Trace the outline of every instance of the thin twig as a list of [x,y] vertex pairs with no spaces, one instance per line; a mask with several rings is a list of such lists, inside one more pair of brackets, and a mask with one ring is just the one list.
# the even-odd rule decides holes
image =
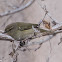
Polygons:
[[47,58],[46,62],[49,62],[50,61],[52,49],[50,40],[49,39],[50,48],[50,52],[48,57]]
[[[39,24],[38,22],[39,27],[40,25],[44,20],[48,12],[46,10],[44,17],[42,18],[44,19],[40,20]],[[45,7],[45,11],[46,9],[46,7],[45,5],[44,9]]]
[[49,12],[50,11],[48,11],[44,8],[45,6],[45,4],[42,8],[41,4],[40,4],[37,2],[42,9],[46,12],[47,12],[46,16],[47,15],[53,20],[49,20],[53,23],[53,22],[58,23],[60,22],[57,22],[57,20],[53,18]]

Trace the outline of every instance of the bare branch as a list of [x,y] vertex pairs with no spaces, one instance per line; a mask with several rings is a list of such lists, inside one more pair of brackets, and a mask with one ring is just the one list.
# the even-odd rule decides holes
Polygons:
[[5,31],[0,30],[0,40],[5,40],[14,41],[14,39],[10,36],[6,34],[2,33]]
[[49,36],[47,36],[49,37],[44,39],[44,40],[32,42],[28,42],[27,46],[28,45],[29,46],[30,45],[34,45],[43,43],[49,40],[55,36],[51,35]]
[[56,31],[54,30],[62,29],[62,22],[52,27],[51,30]]
[[19,12],[30,6],[35,0],[30,0],[32,1],[29,1],[26,5],[15,9],[11,11],[3,12],[5,13],[0,14],[0,17],[6,16],[12,14],[17,13],[15,12]]

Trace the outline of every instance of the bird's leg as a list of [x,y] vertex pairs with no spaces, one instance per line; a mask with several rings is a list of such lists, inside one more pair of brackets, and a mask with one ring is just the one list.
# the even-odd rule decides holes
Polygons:
[[19,49],[21,48],[21,51],[25,51],[30,49],[26,48],[29,46],[25,45],[31,40],[28,38],[25,39],[21,41],[20,40]]

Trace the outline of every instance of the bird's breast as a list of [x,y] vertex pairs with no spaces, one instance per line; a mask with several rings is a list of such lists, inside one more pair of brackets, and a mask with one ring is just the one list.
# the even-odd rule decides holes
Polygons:
[[24,40],[24,39],[32,37],[34,34],[34,30],[33,29],[30,29],[22,31],[18,30],[13,30],[9,32],[8,31],[8,35],[9,35],[15,39],[16,40]]

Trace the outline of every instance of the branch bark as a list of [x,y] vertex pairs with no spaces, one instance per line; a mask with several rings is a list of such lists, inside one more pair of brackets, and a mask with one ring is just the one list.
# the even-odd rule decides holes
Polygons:
[[35,0],[30,0],[26,5],[15,9],[11,11],[7,11],[1,14],[0,13],[0,17],[6,16],[12,14],[17,13],[15,12],[19,12],[25,9],[31,5]]
[[28,46],[33,45],[35,45],[43,43],[51,39],[52,37],[53,39],[53,35],[48,35],[50,36],[44,39],[44,40],[33,42],[28,42],[27,46],[28,44]]
[[51,30],[55,31],[59,29],[62,29],[62,22],[60,23],[59,23],[52,27]]

